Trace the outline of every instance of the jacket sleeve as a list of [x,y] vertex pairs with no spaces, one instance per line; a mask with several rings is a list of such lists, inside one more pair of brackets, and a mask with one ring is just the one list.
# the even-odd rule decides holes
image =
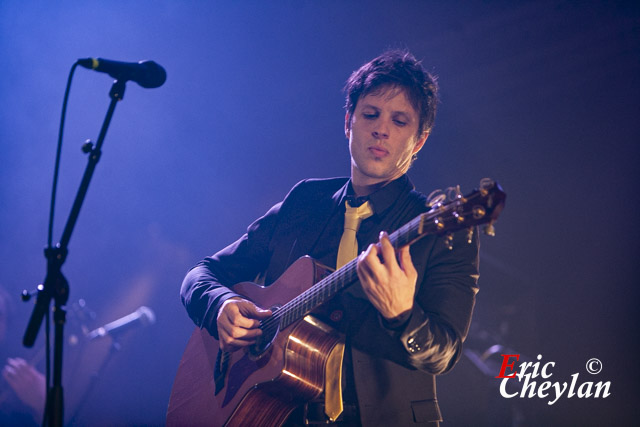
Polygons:
[[454,366],[461,354],[463,342],[468,332],[477,292],[479,242],[476,229],[469,244],[466,230],[454,234],[453,250],[448,249],[441,238],[435,239],[427,258],[423,273],[419,277],[417,293],[414,307],[408,319],[401,325],[390,325],[383,322],[383,326],[400,341],[410,366],[434,374],[440,374],[448,371]]
[[271,258],[270,242],[277,225],[282,202],[272,207],[267,213],[249,226],[246,233],[238,240],[215,254],[201,261],[189,271],[183,281],[180,292],[182,302],[194,323],[201,328],[206,328],[213,337],[218,338],[216,321],[219,308],[228,299],[238,295],[229,288],[234,284],[245,281],[253,281],[265,271]]

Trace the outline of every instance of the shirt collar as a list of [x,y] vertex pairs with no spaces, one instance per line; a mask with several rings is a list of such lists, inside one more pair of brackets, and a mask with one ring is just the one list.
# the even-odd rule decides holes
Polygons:
[[374,192],[367,196],[356,198],[350,179],[346,183],[339,192],[340,206],[344,205],[345,200],[349,200],[352,206],[357,206],[367,200],[371,202],[372,207],[375,214],[380,214],[390,208],[402,194],[415,188],[406,174],[405,174]]

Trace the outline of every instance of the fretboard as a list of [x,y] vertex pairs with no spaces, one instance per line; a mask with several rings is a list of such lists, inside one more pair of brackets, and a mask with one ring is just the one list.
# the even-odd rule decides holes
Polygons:
[[[278,309],[273,314],[274,317],[279,319],[280,329],[283,329],[302,318],[315,309],[332,298],[340,291],[351,285],[357,281],[357,274],[356,269],[357,259],[354,259],[338,270],[321,280],[304,292]],[[423,224],[423,218],[428,214],[422,214],[415,218],[393,233],[389,237],[392,244],[396,249],[412,243],[424,235],[421,225]]]

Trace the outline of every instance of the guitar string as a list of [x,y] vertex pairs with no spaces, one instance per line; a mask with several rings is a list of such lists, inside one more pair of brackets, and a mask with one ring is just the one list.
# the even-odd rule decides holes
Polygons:
[[[277,331],[277,327],[283,328],[292,323],[289,319],[291,317],[297,319],[323,302],[328,296],[333,295],[352,281],[357,260],[354,259],[342,268],[319,282],[303,293],[274,311],[271,317],[261,322],[261,328],[268,333],[265,335],[270,336]],[[425,214],[421,216],[404,225],[390,236],[391,243],[394,247],[403,246],[418,234],[414,234],[419,228]],[[310,302],[312,307],[308,307]]]
[[[297,318],[302,314],[298,311],[307,312],[312,308],[300,309],[306,307],[310,302],[313,307],[319,305],[318,296],[320,301],[326,300],[328,295],[333,295],[341,289],[345,287],[346,283],[350,283],[354,275],[357,261],[354,259],[342,268],[319,282],[283,306],[276,309],[271,317],[261,322],[261,328],[272,332],[276,332],[273,328],[277,325],[282,327],[281,318],[287,317],[288,313],[294,314],[293,318]],[[414,232],[419,229],[421,218],[416,218],[403,226],[390,236],[391,241],[394,247],[403,246],[409,240],[405,237],[413,234]],[[288,325],[290,322],[284,322]]]
[[[283,328],[290,324],[289,317],[297,319],[328,298],[327,296],[335,294],[347,284],[351,282],[354,275],[355,265],[358,260],[351,260],[346,266],[319,282],[303,293],[275,311],[271,317],[262,322],[262,328],[267,330],[270,334],[276,332],[275,326]],[[410,240],[405,237],[411,235],[418,229],[424,213],[420,218],[417,218],[404,225],[390,236],[391,241],[394,247],[402,246]],[[312,307],[308,307],[310,302]]]
[[[423,236],[430,233],[435,234],[443,234],[449,231],[454,231],[482,223],[487,216],[485,211],[480,218],[474,218],[475,223],[457,222],[461,218],[466,219],[470,211],[475,214],[474,209],[466,210],[465,207],[473,204],[473,200],[479,196],[489,200],[485,207],[489,207],[492,212],[497,206],[491,206],[493,197],[487,197],[488,193],[482,195],[480,191],[475,192],[463,198],[458,197],[449,203],[435,207],[406,224],[390,236],[391,242],[396,249],[412,242],[415,237]],[[284,328],[301,317],[300,309],[307,306],[311,302],[311,307],[306,308],[301,314],[305,314],[322,303],[327,297],[333,295],[353,281],[354,270],[358,260],[354,259],[341,269],[333,273],[313,286],[303,293],[275,311],[273,316],[260,322],[260,328],[270,331],[267,337],[275,336],[278,327],[282,327],[282,321],[286,320]],[[420,226],[435,226],[437,231],[424,230],[411,238],[406,238]],[[449,214],[453,211],[455,215],[443,219],[437,215]],[[445,222],[453,222],[454,227],[446,227]],[[438,230],[438,221],[444,225],[442,229]],[[324,294],[324,298],[316,299],[320,294]],[[490,189],[484,188],[493,193],[496,187]],[[293,315],[294,320],[287,320]],[[330,293],[332,285],[334,290]],[[431,221],[434,217],[437,221]]]
[[[333,273],[314,285],[310,288],[273,312],[271,317],[260,322],[260,328],[269,332],[268,336],[279,328],[283,328],[292,323],[289,318],[297,319],[325,301],[328,296],[332,296],[352,281],[357,260],[355,258],[339,270]],[[395,248],[405,245],[420,233],[412,235],[419,228],[421,223],[428,225],[433,225],[432,219],[434,219],[439,215],[447,214],[463,206],[476,197],[479,191],[465,197],[467,201],[464,205],[458,198],[447,204],[438,206],[437,210],[433,209],[422,214],[401,227],[389,236],[392,244]],[[451,217],[441,222],[458,220]],[[423,235],[429,231],[423,231]],[[462,216],[468,215],[463,212]],[[411,235],[411,239],[406,238]]]

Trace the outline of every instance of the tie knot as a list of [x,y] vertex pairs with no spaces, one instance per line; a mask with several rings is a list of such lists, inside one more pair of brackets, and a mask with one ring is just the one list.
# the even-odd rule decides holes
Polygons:
[[351,207],[349,201],[346,201],[345,206],[346,206],[345,217],[345,224],[344,228],[347,229],[353,230],[357,232],[358,229],[362,220],[369,217],[374,214],[369,201],[364,203],[358,207]]

